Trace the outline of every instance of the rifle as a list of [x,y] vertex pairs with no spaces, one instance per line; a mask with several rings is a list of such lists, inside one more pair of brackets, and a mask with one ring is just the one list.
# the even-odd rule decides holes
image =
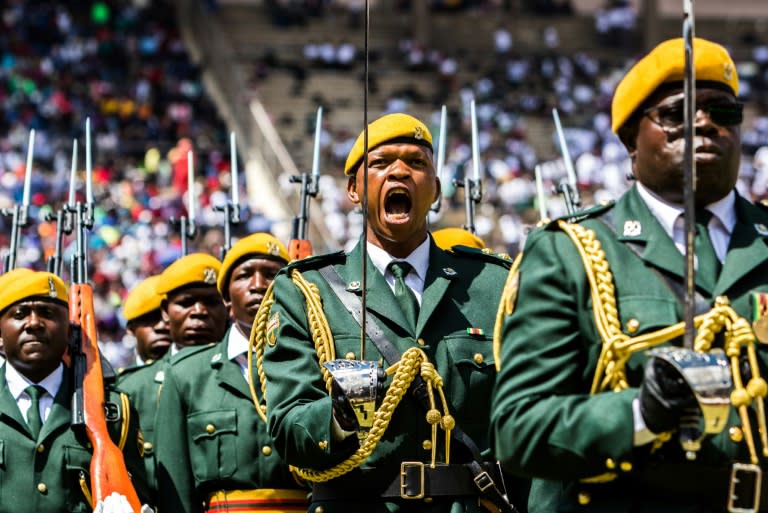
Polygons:
[[48,214],[45,221],[56,221],[56,238],[54,254],[49,259],[47,263],[47,271],[62,277],[62,265],[63,261],[62,254],[63,250],[62,245],[64,235],[70,235],[73,229],[71,213],[75,206],[75,185],[77,162],[77,138],[73,142],[73,150],[71,163],[70,186],[68,200],[66,204],[54,214]]
[[[72,403],[72,426],[83,426],[93,449],[90,467],[91,489],[94,504],[100,503],[113,493],[124,496],[135,513],[140,512],[142,506],[132,483],[121,451],[109,436],[106,419],[119,417],[119,412],[114,404],[106,403],[103,364],[98,347],[92,288],[87,282],[86,233],[93,225],[93,205],[76,202],[71,210],[74,217],[74,227],[76,234],[76,251],[72,258],[71,286],[69,290],[69,316],[72,327],[72,335],[69,342],[69,363],[74,376],[75,388]],[[91,188],[87,187],[87,199],[92,200]],[[90,176],[85,184],[90,184]],[[89,164],[86,172],[90,172]],[[88,165],[91,158],[87,157]]]
[[194,182],[194,166],[193,153],[190,149],[187,154],[188,180],[187,203],[187,216],[181,216],[178,220],[174,218],[169,219],[171,224],[178,227],[181,235],[182,249],[182,256],[188,255],[188,240],[192,239],[196,236],[195,213]]
[[215,211],[223,212],[225,216],[224,229],[224,245],[221,249],[220,259],[223,261],[226,254],[232,247],[232,228],[240,223],[239,185],[237,161],[236,138],[234,130],[230,135],[231,182],[231,200],[229,200],[223,205],[213,207]]
[[562,194],[568,214],[572,214],[581,207],[581,200],[578,188],[578,184],[572,160],[569,152],[557,109],[553,108],[552,113],[558,138],[560,148],[567,174],[567,179],[561,180],[555,189],[557,193]]
[[298,215],[293,219],[292,234],[288,247],[288,253],[291,260],[298,260],[312,255],[312,248],[311,243],[307,238],[307,227],[309,219],[309,199],[317,196],[319,181],[319,162],[320,140],[322,128],[322,105],[317,109],[312,168],[311,175],[306,173],[290,176],[290,183],[301,183],[300,202],[300,210]]
[[22,199],[21,204],[15,204],[11,210],[5,209],[0,210],[1,215],[12,218],[12,226],[11,235],[8,253],[3,257],[3,272],[7,272],[16,268],[18,249],[20,243],[21,229],[29,225],[28,212],[29,206],[33,155],[34,149],[35,131],[31,128],[29,139]]
[[464,180],[455,180],[454,185],[465,189],[464,197],[465,203],[466,223],[462,227],[471,233],[476,235],[475,220],[475,215],[476,205],[480,203],[482,199],[482,180],[480,170],[479,142],[478,138],[477,119],[475,107],[475,100],[473,99],[470,105],[471,112],[472,144],[473,178],[465,175]]

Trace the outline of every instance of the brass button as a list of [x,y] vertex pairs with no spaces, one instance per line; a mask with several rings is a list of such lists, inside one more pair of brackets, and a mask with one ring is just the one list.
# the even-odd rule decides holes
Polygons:
[[265,456],[270,456],[272,453],[272,449],[270,446],[266,446],[266,445],[262,447],[262,454]]
[[266,414],[267,410],[267,406],[264,404],[263,404],[259,406],[259,407],[262,412]]
[[431,450],[432,448],[432,444],[431,440],[425,440],[422,442],[422,446],[424,450]]
[[350,351],[345,354],[345,359],[352,360],[356,359],[355,358],[355,353]]
[[324,511],[325,511],[323,506],[317,506],[314,511],[314,513],[324,513]]
[[205,429],[208,434],[212,433],[215,431],[215,427],[213,424],[210,424],[206,425]]
[[738,443],[742,441],[744,436],[741,428],[737,426],[733,426],[729,428],[729,436],[732,441],[736,443]]
[[474,362],[478,365],[483,363],[484,359],[483,355],[480,353],[476,353],[473,357]]
[[637,332],[640,326],[640,322],[635,318],[634,318],[627,320],[626,328],[629,333],[633,333]]
[[615,469],[616,465],[614,460],[610,458],[609,458],[607,459],[606,460],[605,465],[607,469],[611,470]]
[[322,450],[326,450],[328,446],[328,442],[324,440],[322,440],[318,442],[318,447]]
[[38,453],[43,453],[45,450],[45,446],[43,444],[39,444],[36,449]]
[[620,469],[624,472],[629,472],[631,471],[633,467],[631,463],[627,461],[622,461],[620,464]]
[[424,497],[424,502],[427,503],[431,503],[433,502],[433,498],[431,497],[426,497],[425,499]]
[[46,494],[48,489],[47,490],[47,485],[44,483],[39,483],[37,486],[37,488],[38,492],[42,494]]
[[579,492],[577,496],[578,503],[581,505],[588,505],[591,501],[591,496],[589,493],[585,492]]
[[426,345],[426,341],[422,338],[418,338],[417,340],[417,344],[421,346],[422,346]]
[[151,442],[147,441],[143,443],[143,446],[145,451],[150,451],[153,449],[153,445]]

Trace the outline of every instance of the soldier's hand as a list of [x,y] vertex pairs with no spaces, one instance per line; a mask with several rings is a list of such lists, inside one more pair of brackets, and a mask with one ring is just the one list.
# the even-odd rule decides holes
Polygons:
[[698,404],[689,385],[671,364],[659,358],[651,358],[646,365],[644,380],[640,388],[639,397],[640,412],[646,425],[650,431],[657,434],[677,428],[682,414],[691,409],[698,409]]
[[[99,501],[94,509],[94,513],[134,513],[126,497],[123,495],[114,492],[102,501]],[[139,513],[153,513],[154,510],[149,506],[145,504],[142,507]]]

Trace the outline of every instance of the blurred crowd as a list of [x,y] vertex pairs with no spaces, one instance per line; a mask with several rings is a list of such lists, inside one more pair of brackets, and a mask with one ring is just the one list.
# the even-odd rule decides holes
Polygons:
[[[156,273],[181,255],[180,217],[188,215],[188,156],[192,151],[197,234],[191,246],[217,256],[223,244],[223,214],[213,208],[226,202],[231,194],[229,135],[202,87],[199,70],[189,61],[170,3],[123,0],[55,2],[13,0],[3,3],[0,40],[0,208],[8,209],[21,201],[30,128],[35,130],[29,225],[23,229],[18,265],[41,268],[55,249],[55,223],[46,220],[60,208],[68,196],[73,138],[79,140],[77,199],[84,199],[85,119],[90,118],[96,222],[89,239],[90,277],[95,286],[98,325],[106,356],[118,366],[129,362],[132,348],[119,307],[128,290],[142,277]],[[407,111],[425,112],[438,148],[441,130],[441,105],[448,102],[445,159],[441,166],[442,202],[429,219],[435,228],[465,223],[463,179],[474,176],[471,142],[470,104],[475,100],[484,197],[476,212],[476,231],[493,249],[513,254],[519,251],[527,230],[541,218],[565,214],[564,201],[552,189],[568,177],[565,164],[556,152],[542,150],[559,144],[552,123],[552,108],[562,117],[565,137],[585,205],[616,197],[628,187],[629,162],[624,148],[610,131],[610,99],[628,55],[600,56],[562,49],[555,19],[542,32],[537,49],[521,48],[503,22],[487,37],[495,50],[482,62],[458,49],[423,48],[410,39],[393,40],[390,59],[429,91],[407,83],[387,93],[384,112]],[[768,47],[756,36],[746,35],[738,52],[743,98],[750,106],[742,134],[744,153],[739,190],[756,201],[768,197]],[[324,168],[312,215],[323,218],[335,240],[325,242],[328,247],[350,247],[360,234],[362,219],[347,199],[342,166],[357,133],[335,122],[330,108],[320,137]],[[326,41],[307,41],[297,75],[346,72],[359,79],[361,49],[331,33]],[[611,0],[596,20],[596,44],[611,45],[632,39],[636,24],[624,1]],[[274,2],[266,7],[302,11],[306,23],[333,10],[355,18],[360,2]],[[244,207],[235,235],[270,229],[270,223],[258,212]],[[271,66],[281,58],[279,50],[261,65],[257,80],[268,87]],[[457,2],[458,7],[507,9],[509,2]],[[11,217],[0,217],[0,247],[7,249]],[[315,113],[306,118],[306,147],[311,147]],[[287,194],[296,190],[284,175],[280,181]],[[65,238],[65,260],[73,250],[70,237]],[[543,193],[537,195],[537,168]],[[313,94],[298,87],[292,94]],[[450,1],[433,7],[449,8]],[[555,2],[566,10],[568,2]]]

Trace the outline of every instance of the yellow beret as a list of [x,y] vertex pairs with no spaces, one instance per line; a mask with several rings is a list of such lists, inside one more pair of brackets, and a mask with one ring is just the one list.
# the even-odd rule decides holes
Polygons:
[[[392,113],[379,118],[368,125],[368,152],[381,144],[396,140],[423,145],[432,149],[432,136],[426,125],[417,119],[409,115],[401,113]],[[347,158],[344,169],[346,175],[352,175],[356,171],[364,157],[364,130],[358,137]]]
[[231,273],[235,266],[243,257],[250,256],[263,256],[269,258],[283,259],[287,264],[290,259],[286,248],[279,240],[269,233],[254,233],[236,242],[227,253],[222,263],[218,279],[218,289],[224,299],[228,297],[227,287]]
[[159,275],[159,279],[156,285],[156,293],[163,295],[182,287],[197,283],[216,286],[221,264],[219,260],[208,254],[200,253],[194,253],[185,256],[179,259],[169,266]]
[[157,284],[159,280],[159,276],[151,276],[142,281],[131,290],[123,304],[123,315],[127,321],[131,321],[151,312],[160,309],[163,296],[157,293]]
[[66,285],[57,275],[46,272],[37,272],[29,269],[19,268],[4,274],[0,278],[0,313],[12,305],[25,299],[36,298],[51,300],[57,300],[64,303],[68,303],[68,294]]
[[[668,82],[682,82],[684,78],[685,57],[683,39],[677,38],[662,42],[632,67],[617,86],[612,103],[612,130],[616,133],[642,103],[662,84]],[[701,38],[695,38],[693,45],[696,81],[707,81],[720,83],[730,88],[734,95],[738,95],[739,85],[735,64],[725,48],[718,44]]]
[[432,236],[437,246],[444,250],[448,250],[454,246],[459,245],[467,246],[483,250],[486,246],[482,239],[467,230],[453,227],[449,227],[432,232]]

